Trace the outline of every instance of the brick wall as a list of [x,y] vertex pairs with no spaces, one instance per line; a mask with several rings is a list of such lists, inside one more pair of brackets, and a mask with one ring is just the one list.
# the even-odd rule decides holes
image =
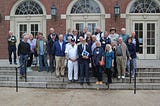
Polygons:
[[[45,6],[47,14],[48,15],[50,15],[51,6],[54,4],[56,6],[57,10],[57,16],[56,20],[54,19],[47,20],[47,25],[46,32],[49,33],[49,29],[50,27],[54,27],[57,33],[62,33],[63,35],[66,31],[66,20],[61,20],[60,18],[61,14],[66,14],[66,11],[69,4],[72,0],[38,0]],[[6,39],[8,32],[8,31],[10,28],[10,23],[9,21],[5,21],[5,16],[9,16],[10,14],[11,9],[14,4],[15,4],[17,0],[0,0],[0,12],[1,16],[0,25],[0,59],[7,58],[8,58],[7,43]],[[118,1],[119,6],[120,4],[120,9],[121,13],[125,13],[126,9],[127,4],[128,6],[129,0],[98,0],[101,2],[105,9],[106,14],[111,14],[111,18],[105,20],[105,27],[109,32],[109,28],[112,26],[115,26],[119,33],[120,28],[125,27],[125,19],[117,18],[116,22],[114,16],[114,6],[117,2]]]

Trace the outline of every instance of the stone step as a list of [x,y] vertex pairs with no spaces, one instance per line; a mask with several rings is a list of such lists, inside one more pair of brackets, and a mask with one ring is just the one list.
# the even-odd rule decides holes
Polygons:
[[137,68],[137,72],[160,72],[160,68]]
[[[108,88],[112,90],[133,90],[134,88],[134,84],[124,83],[114,83],[109,85],[109,86],[104,84],[100,85],[96,85],[95,83],[91,83],[91,85],[87,85],[85,82],[83,85],[81,85],[78,83],[70,83],[72,84],[64,83],[55,83],[49,82],[51,83],[43,82],[19,82],[19,88],[40,88],[57,89],[108,89]],[[139,90],[160,90],[160,83],[137,83],[136,87],[138,91]],[[15,82],[11,81],[3,82],[0,81],[0,86],[3,87],[15,87]]]
[[[61,78],[57,78],[54,76],[27,76],[27,82],[68,82],[68,78],[67,77]],[[136,82],[141,83],[160,83],[160,77],[137,77]],[[16,76],[10,75],[0,75],[0,81],[16,81]],[[120,79],[120,80],[115,79],[117,78],[112,78],[113,82],[116,83],[120,83],[124,82],[128,83],[130,82],[130,78],[128,77],[127,76],[124,80]],[[90,80],[91,82],[95,82],[97,81],[95,77],[91,77]],[[103,77],[103,81],[105,82],[107,81],[107,77],[105,77],[107,76]],[[24,80],[25,79],[20,79],[18,76],[18,81],[23,82]],[[134,78],[131,78],[131,82],[133,83],[134,82]]]
[[137,72],[137,77],[160,77],[160,72]]
[[[151,77],[153,74],[153,78],[154,77],[158,76],[157,77],[159,76],[160,78],[160,71],[143,71],[145,72],[141,71],[137,71],[137,75],[139,76],[146,77],[144,76],[149,77]],[[35,71],[31,71],[33,72],[27,72],[27,75],[31,75],[36,76],[40,75],[41,77],[41,75],[46,76],[51,75],[55,75],[55,73],[47,72],[45,71],[41,72]],[[0,75],[16,75],[16,71],[14,70],[0,70]],[[92,73],[91,70],[90,72]],[[19,71],[18,72],[19,74]],[[66,73],[67,75],[67,72]]]

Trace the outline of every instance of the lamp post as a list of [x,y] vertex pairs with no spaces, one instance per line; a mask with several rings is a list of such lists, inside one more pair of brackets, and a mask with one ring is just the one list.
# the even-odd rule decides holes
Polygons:
[[114,10],[115,20],[116,22],[116,18],[120,15],[120,7],[117,3],[114,7]]
[[56,19],[57,9],[55,5],[52,5],[51,9],[51,13],[52,19],[54,16],[54,19]]

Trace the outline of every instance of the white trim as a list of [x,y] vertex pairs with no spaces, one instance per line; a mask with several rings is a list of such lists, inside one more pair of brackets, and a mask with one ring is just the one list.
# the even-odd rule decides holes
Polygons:
[[105,18],[111,18],[111,14],[105,14]]
[[10,16],[5,16],[5,20],[10,20]]
[[[38,0],[32,0],[37,3],[41,6],[41,7],[43,11],[43,14],[31,15],[33,14],[29,15],[31,14],[27,15],[15,15],[15,10],[16,12],[17,6],[22,2],[26,0],[17,0],[17,1],[13,6],[10,12],[10,16],[7,16],[6,15],[6,19],[10,20],[10,29],[14,34],[15,35],[16,35],[18,41],[19,39],[18,34],[19,34],[18,32],[19,28],[18,30],[19,26],[19,23],[28,23],[26,24],[35,23],[40,23],[39,26],[40,24],[39,28],[40,27],[39,31],[43,33],[45,36],[46,34],[46,19],[51,19],[51,15],[46,15],[46,10],[42,3]],[[7,17],[11,17],[9,18],[7,18]]]
[[77,14],[71,14],[71,10],[73,6],[78,0],[72,0],[70,4],[69,4],[67,8],[66,14],[66,18],[65,15],[63,18],[67,19],[66,20],[66,29],[70,28],[74,28],[74,22],[77,21],[81,22],[85,21],[83,22],[88,22],[92,21],[93,23],[93,21],[97,22],[97,26],[98,26],[103,30],[105,30],[105,17],[108,18],[112,17],[111,16],[111,14],[105,14],[105,10],[104,7],[99,0],[93,0],[98,3],[99,7],[100,7],[101,13],[91,13],[87,14],[89,13]]
[[126,14],[120,14],[120,18],[126,18]]
[[61,19],[66,19],[66,14],[61,14]]
[[52,19],[52,16],[50,15],[46,15],[46,19]]

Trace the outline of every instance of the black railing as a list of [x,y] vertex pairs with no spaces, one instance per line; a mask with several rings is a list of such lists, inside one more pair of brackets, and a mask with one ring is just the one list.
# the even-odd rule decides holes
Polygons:
[[134,82],[134,94],[136,94],[136,81],[137,74],[136,70],[138,69],[135,69]]
[[22,68],[23,66],[25,70],[25,77],[24,75],[25,79],[25,82],[27,82],[27,60],[25,60],[23,64],[22,64],[18,67],[14,68],[16,69],[16,92],[18,92],[18,69]]

